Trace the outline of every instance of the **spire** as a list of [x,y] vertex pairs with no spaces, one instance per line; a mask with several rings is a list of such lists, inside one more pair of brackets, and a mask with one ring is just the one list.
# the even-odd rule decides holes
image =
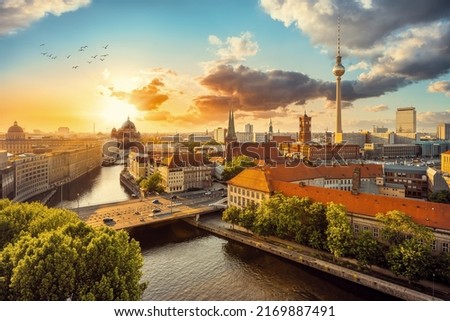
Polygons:
[[227,135],[227,140],[231,141],[235,140],[233,141],[237,140],[235,129],[234,120],[234,113],[232,107],[230,107],[229,114],[228,126]]
[[270,118],[269,127],[269,133],[273,133],[273,130],[272,121]]

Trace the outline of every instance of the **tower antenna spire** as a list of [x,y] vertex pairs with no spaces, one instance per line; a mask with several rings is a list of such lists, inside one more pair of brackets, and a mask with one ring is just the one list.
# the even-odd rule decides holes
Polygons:
[[341,57],[340,52],[340,15],[338,15],[337,24],[337,56]]

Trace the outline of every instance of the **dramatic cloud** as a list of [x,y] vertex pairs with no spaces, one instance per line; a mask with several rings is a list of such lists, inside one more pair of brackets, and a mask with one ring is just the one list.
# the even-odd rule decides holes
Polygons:
[[450,12],[450,2],[446,0],[415,1],[413,6],[409,0],[358,0],[337,1],[329,0],[312,1],[308,0],[261,0],[261,6],[273,19],[281,21],[287,26],[294,25],[304,34],[310,37],[312,43],[321,48],[327,49],[334,54],[336,42],[336,25],[338,13],[341,17],[341,46],[345,64],[346,57],[351,56],[364,60],[365,64],[350,66],[349,70],[360,68],[367,69],[353,86],[355,97],[379,96],[385,93],[395,91],[416,81],[433,79],[450,71],[450,23],[448,19]]
[[168,95],[161,93],[161,88],[164,87],[164,83],[158,78],[154,78],[149,84],[139,89],[136,89],[130,92],[116,91],[111,87],[111,96],[119,99],[126,100],[136,106],[139,110],[144,111],[157,110],[162,103],[169,99]]
[[450,96],[450,81],[440,81],[432,83],[428,86],[428,91],[434,93],[443,93],[447,95],[448,96]]
[[378,112],[382,111],[389,110],[389,107],[383,104],[380,105],[367,107],[364,108],[365,111],[374,112]]
[[0,1],[0,36],[10,34],[27,27],[32,23],[44,17],[48,14],[52,14],[58,16],[66,12],[75,11],[81,7],[86,6],[92,1],[88,0],[56,0],[50,1],[46,0],[24,1],[26,0],[19,1],[9,0]]
[[[234,67],[230,65],[220,65],[199,81],[200,83],[214,93],[213,95],[198,96],[194,103],[201,110],[205,112],[212,111],[229,110],[231,96],[234,100],[234,107],[242,111],[267,111],[290,105],[304,105],[306,102],[321,98],[326,98],[325,108],[335,109],[336,88],[335,82],[330,82],[313,79],[306,75],[298,72],[289,72],[278,70],[273,70],[265,72],[242,66]],[[367,81],[342,81],[341,85],[342,91],[342,108],[348,108],[353,106],[352,101],[357,99],[380,96],[389,91],[395,91],[398,87],[399,82],[391,79],[381,79],[377,82]],[[388,80],[392,81],[391,85]]]

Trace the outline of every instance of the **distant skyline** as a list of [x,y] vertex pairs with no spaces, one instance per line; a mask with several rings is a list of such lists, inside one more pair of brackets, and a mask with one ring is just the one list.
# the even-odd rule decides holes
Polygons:
[[361,0],[245,0],[210,1],[206,0],[137,1],[75,0],[69,2],[61,0],[25,2],[0,1],[0,132],[4,132],[16,121],[30,133],[35,129],[50,133],[65,125],[75,132],[92,132],[94,125],[97,132],[107,132],[120,126],[129,117],[141,132],[201,132],[227,126],[228,110],[231,104],[235,112],[236,131],[244,131],[245,124],[253,123],[255,132],[266,132],[271,118],[275,132],[298,132],[298,117],[306,111],[312,118],[312,132],[335,130],[335,78],[332,72],[336,53],[336,17],[341,16],[341,53],[346,72],[342,79],[342,126],[344,132],[371,130],[374,125],[395,130],[396,108],[414,106],[417,112],[417,131],[435,132],[437,123],[450,121],[450,2],[445,0],[411,1]]

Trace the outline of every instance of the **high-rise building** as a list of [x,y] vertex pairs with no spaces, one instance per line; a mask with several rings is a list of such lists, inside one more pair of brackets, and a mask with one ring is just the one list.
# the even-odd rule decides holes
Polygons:
[[342,123],[341,118],[341,77],[345,74],[345,69],[341,62],[342,58],[340,54],[340,19],[338,16],[337,40],[337,51],[336,62],[333,68],[333,73],[336,77],[336,119],[335,142],[336,144],[341,143],[343,139]]
[[396,133],[415,133],[416,131],[416,111],[414,107],[406,107],[402,108],[397,108],[396,115]]
[[214,140],[217,142],[221,143],[225,143],[225,138],[227,134],[227,129],[219,127],[219,128],[214,129],[213,136]]
[[245,133],[253,133],[253,125],[249,123],[248,122],[245,126]]
[[450,140],[450,123],[441,123],[437,125],[437,138],[443,140]]
[[299,117],[299,141],[304,144],[311,141],[312,140],[311,125],[311,117],[307,116],[306,112],[305,111],[304,115]]

